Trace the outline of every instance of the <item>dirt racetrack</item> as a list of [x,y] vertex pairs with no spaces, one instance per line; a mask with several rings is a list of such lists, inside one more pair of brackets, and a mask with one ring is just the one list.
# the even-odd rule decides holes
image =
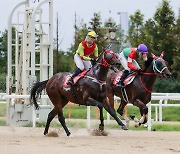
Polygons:
[[108,132],[108,136],[92,136],[88,130],[84,129],[70,129],[71,133],[74,134],[72,138],[66,136],[62,130],[55,128],[50,128],[50,132],[57,132],[58,137],[52,137],[44,136],[43,133],[44,128],[34,128],[20,127],[0,126],[0,154],[112,154],[137,154],[141,153],[146,154],[173,154],[180,153],[180,132],[162,132],[136,131],[110,130],[105,130]]

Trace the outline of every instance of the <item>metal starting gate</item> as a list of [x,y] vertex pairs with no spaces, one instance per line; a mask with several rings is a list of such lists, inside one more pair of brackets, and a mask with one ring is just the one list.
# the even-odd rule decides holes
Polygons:
[[[43,0],[39,2],[33,4],[26,0],[16,5],[12,11],[9,17],[8,24],[8,67],[7,86],[6,90],[7,95],[12,95],[13,92],[17,95],[29,95],[31,87],[34,82],[38,80],[46,80],[53,75],[53,0]],[[7,124],[13,124],[17,126],[23,126],[33,121],[34,108],[28,106],[29,102],[29,98],[15,98],[9,97],[7,100]],[[42,99],[40,103],[47,106],[45,108],[41,108],[39,112],[38,110],[37,117],[41,114],[45,114],[47,115],[51,108],[49,104],[47,99]],[[42,18],[44,14],[47,18]],[[21,11],[23,7],[24,11]],[[44,120],[43,118],[39,120]]]

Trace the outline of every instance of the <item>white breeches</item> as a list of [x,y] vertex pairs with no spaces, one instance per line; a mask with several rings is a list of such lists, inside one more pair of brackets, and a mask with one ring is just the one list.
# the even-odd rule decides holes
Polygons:
[[91,62],[89,61],[82,60],[78,54],[76,53],[74,56],[74,60],[77,67],[82,71],[85,69],[86,70],[92,67]]
[[133,65],[139,69],[140,69],[140,67],[138,63],[137,63],[135,59],[130,59],[132,58],[128,59],[124,56],[123,52],[122,51],[119,55],[119,59],[121,63],[121,64],[123,67],[125,69],[130,71],[131,70],[128,66],[128,61],[131,62],[132,60],[132,65]]

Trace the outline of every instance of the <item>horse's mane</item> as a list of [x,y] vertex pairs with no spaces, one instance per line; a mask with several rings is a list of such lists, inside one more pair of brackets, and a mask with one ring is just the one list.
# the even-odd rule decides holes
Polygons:
[[145,70],[149,67],[153,60],[153,58],[152,57],[148,57],[148,59],[149,60],[145,61],[144,66],[145,64]]

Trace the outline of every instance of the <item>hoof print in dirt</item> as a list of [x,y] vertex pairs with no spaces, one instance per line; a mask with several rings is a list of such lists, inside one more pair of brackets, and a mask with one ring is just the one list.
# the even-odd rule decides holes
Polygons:
[[96,129],[94,129],[91,133],[91,135],[96,136],[107,136],[108,134],[109,133],[104,130]]

